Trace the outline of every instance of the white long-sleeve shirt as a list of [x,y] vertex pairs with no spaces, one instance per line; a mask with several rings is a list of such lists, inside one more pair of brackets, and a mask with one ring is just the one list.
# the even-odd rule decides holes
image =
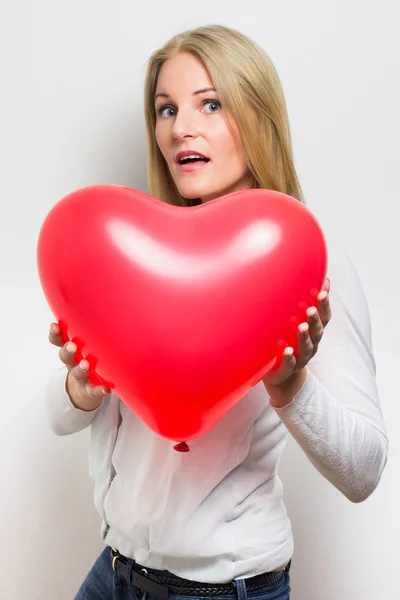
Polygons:
[[66,369],[62,367],[50,380],[46,394],[46,403],[51,427],[58,435],[71,434],[91,425],[90,473],[95,483],[95,504],[102,518],[102,536],[106,544],[116,548],[123,554],[150,568],[166,569],[182,577],[203,582],[227,582],[239,577],[248,577],[281,567],[289,561],[293,550],[291,527],[282,498],[282,485],[276,471],[289,431],[318,470],[354,503],[367,498],[377,486],[387,458],[387,438],[379,404],[372,350],[369,311],[359,280],[348,258],[336,246],[329,246],[330,296],[332,319],[325,332],[316,356],[309,362],[306,382],[290,404],[282,409],[272,409],[263,383],[258,384],[205,435],[190,442],[190,453],[175,452],[172,443],[154,433],[113,393],[106,397],[99,408],[91,412],[75,409],[65,390]]

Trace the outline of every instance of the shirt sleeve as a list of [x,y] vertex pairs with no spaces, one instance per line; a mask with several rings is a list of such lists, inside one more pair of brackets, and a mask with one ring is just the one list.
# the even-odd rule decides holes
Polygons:
[[283,408],[275,409],[288,430],[320,473],[353,502],[362,502],[376,489],[387,460],[387,437],[377,390],[375,361],[373,356],[369,310],[359,279],[348,257],[335,246],[330,256],[328,273],[331,281],[330,299],[332,318],[325,331],[317,353],[309,363],[306,382],[290,404]]
[[66,390],[66,386],[67,368],[63,366],[54,373],[48,382],[45,391],[45,404],[46,412],[50,427],[55,434],[60,435],[66,435],[77,432],[82,430],[90,425],[99,409],[99,407],[91,411],[84,411],[75,407],[72,403]]

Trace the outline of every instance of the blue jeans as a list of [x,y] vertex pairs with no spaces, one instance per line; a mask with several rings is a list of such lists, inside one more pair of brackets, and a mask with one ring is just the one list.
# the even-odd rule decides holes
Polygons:
[[[115,573],[112,568],[111,548],[106,547],[82,584],[74,600],[159,600],[135,587],[122,576]],[[218,600],[290,600],[290,579],[288,568],[276,583],[254,592],[246,592],[245,580],[237,580],[236,589],[231,596],[218,596]],[[171,594],[168,600],[197,600],[192,596],[180,596]],[[206,597],[202,596],[202,600],[214,600],[214,597]]]

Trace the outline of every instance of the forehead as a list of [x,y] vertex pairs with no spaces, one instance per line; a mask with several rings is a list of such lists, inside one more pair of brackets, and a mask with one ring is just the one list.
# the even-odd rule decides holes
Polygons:
[[191,94],[199,88],[214,86],[212,80],[206,68],[200,59],[193,54],[185,52],[167,60],[163,65],[160,70],[157,83],[156,93],[164,93],[172,95],[174,93],[182,93],[187,92]]

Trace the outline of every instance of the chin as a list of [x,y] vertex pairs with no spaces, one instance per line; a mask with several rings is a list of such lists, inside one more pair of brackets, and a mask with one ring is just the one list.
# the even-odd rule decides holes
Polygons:
[[181,189],[177,188],[180,194],[183,198],[189,202],[193,201],[198,200],[203,197],[204,194],[203,191],[199,191],[191,189],[190,190],[186,189]]
[[193,200],[197,198],[201,197],[202,194],[197,193],[197,191],[193,191],[191,190],[189,191],[184,189],[184,190],[178,189],[180,190],[178,190],[181,196],[187,200]]
[[207,197],[207,198],[212,197],[216,198],[220,196],[219,192],[213,189],[207,189],[200,186],[196,187],[192,186],[183,186],[178,189],[182,197],[189,201],[196,200]]

